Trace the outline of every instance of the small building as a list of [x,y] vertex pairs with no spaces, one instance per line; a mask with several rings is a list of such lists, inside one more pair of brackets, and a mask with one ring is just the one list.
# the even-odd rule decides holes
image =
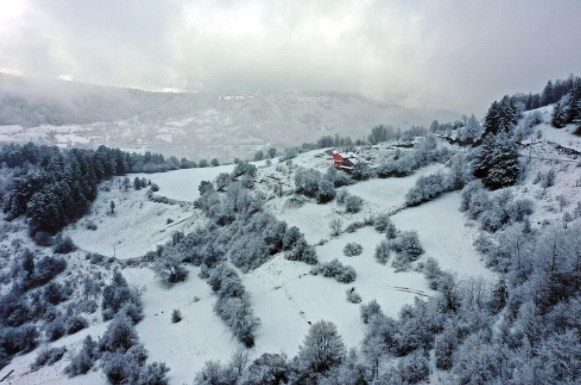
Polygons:
[[348,172],[352,171],[356,164],[362,163],[361,159],[355,154],[350,152],[346,153],[342,153],[336,150],[332,151],[333,161],[333,166],[337,169],[342,170]]

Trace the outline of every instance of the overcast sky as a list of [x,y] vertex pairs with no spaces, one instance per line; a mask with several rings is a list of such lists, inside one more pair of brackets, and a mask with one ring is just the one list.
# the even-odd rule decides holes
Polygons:
[[384,100],[399,100],[405,105],[435,107],[482,113],[492,100],[512,91],[539,90],[549,78],[564,77],[573,72],[581,75],[581,0],[422,1],[418,0],[382,1],[223,0],[0,0],[0,70],[47,78],[59,77],[100,84],[130,86],[152,89],[174,88],[194,90],[319,90],[360,93]]

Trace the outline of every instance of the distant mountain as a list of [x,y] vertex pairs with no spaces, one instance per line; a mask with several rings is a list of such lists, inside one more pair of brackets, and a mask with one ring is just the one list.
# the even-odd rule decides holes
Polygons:
[[25,141],[32,140],[49,143],[93,146],[103,144],[132,149],[148,149],[169,154],[186,155],[194,159],[211,156],[218,156],[224,159],[236,156],[246,156],[260,148],[271,145],[283,147],[317,139],[323,135],[349,135],[354,139],[366,136],[373,126],[382,123],[406,128],[412,125],[427,125],[433,120],[447,121],[457,119],[461,114],[448,111],[412,109],[373,100],[354,94],[319,92],[220,93],[212,92],[190,93],[173,93],[151,92],[133,89],[105,87],[65,81],[37,82],[14,76],[0,75],[0,127],[0,137],[0,141]]

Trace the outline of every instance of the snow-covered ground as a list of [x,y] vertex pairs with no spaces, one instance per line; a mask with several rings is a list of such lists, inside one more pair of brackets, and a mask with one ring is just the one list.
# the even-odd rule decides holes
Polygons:
[[139,174],[131,175],[131,177],[143,177],[150,180],[160,187],[160,191],[155,194],[179,201],[189,202],[193,201],[199,197],[199,192],[198,187],[202,181],[214,181],[217,176],[221,173],[230,173],[234,168],[233,164],[214,167],[184,169],[160,173],[144,174]]
[[376,178],[354,184],[346,187],[347,191],[362,198],[371,204],[370,206],[375,213],[382,212],[388,213],[393,210],[399,208],[405,204],[405,195],[415,184],[417,180],[420,176],[430,175],[442,170],[445,167],[441,164],[432,164],[420,169],[410,176],[398,178],[393,177],[384,179]]
[[[145,189],[136,191],[131,188],[126,192],[120,185],[120,179],[116,178],[113,183],[109,182],[109,191],[102,189],[92,207],[90,213],[77,223],[67,227],[66,232],[78,247],[89,252],[98,253],[107,256],[115,256],[120,259],[139,257],[168,241],[173,233],[177,231],[187,231],[197,224],[204,223],[201,213],[188,204],[178,205],[171,205],[153,202],[145,197]],[[114,214],[110,214],[110,204],[112,200],[115,205]],[[96,230],[91,230],[86,227],[91,223],[97,226]]]
[[463,214],[459,211],[460,203],[460,192],[452,192],[417,207],[408,208],[392,216],[391,219],[399,230],[417,230],[422,245],[426,252],[424,256],[431,256],[437,260],[443,270],[449,270],[458,274],[458,278],[462,279],[469,278],[483,278],[491,282],[495,275],[485,267],[473,245],[474,240],[478,237],[478,229],[471,226],[466,226],[466,220]]
[[[122,271],[129,282],[143,290],[144,318],[136,327],[140,340],[149,352],[149,360],[154,361],[163,361],[172,369],[169,373],[170,383],[175,385],[190,384],[197,373],[208,360],[226,360],[238,349],[243,348],[224,323],[212,310],[216,299],[207,283],[198,277],[199,268],[189,268],[189,277],[185,282],[169,287],[164,286],[149,268],[132,268]],[[171,314],[174,309],[180,309],[183,320],[175,324],[171,322]]]

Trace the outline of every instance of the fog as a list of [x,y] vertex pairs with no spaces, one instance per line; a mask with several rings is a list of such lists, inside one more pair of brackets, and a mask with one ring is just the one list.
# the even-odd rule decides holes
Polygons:
[[581,35],[581,2],[574,0],[551,2],[538,0],[516,1],[316,1],[240,1],[170,0],[166,1],[116,0],[85,1],[67,0],[1,0],[0,5],[0,71],[38,78],[75,80],[103,85],[128,86],[154,90],[236,91],[325,91],[352,92],[411,107],[443,108],[482,114],[493,99],[517,91],[540,91],[547,79],[581,73],[581,50],[570,44]]

